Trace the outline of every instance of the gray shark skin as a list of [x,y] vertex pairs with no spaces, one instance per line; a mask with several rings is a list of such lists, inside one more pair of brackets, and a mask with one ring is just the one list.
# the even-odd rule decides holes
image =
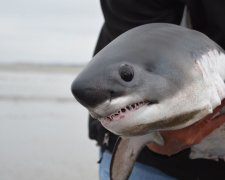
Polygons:
[[[206,36],[199,32],[175,25],[162,23],[156,23],[140,26],[128,31],[117,38],[99,52],[90,62],[74,81],[71,88],[74,95],[78,102],[87,108],[92,116],[100,121],[103,126],[107,129],[121,137],[114,150],[111,166],[111,179],[118,180],[128,179],[136,159],[139,153],[146,143],[154,142],[163,145],[163,139],[158,132],[164,130],[173,130],[183,128],[191,125],[211,113],[218,106],[225,97],[225,56],[223,50],[215,43]],[[217,158],[221,158],[225,157],[225,145],[221,145],[221,141],[220,137],[225,137],[225,132],[222,128],[218,128],[214,134],[198,145],[193,147],[192,158],[207,158],[212,157]],[[210,146],[210,141],[218,142],[212,146]]]

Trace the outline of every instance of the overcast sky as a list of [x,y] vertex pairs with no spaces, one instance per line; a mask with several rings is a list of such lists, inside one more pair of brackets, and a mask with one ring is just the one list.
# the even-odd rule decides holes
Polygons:
[[75,64],[86,63],[90,60],[96,41],[100,29],[103,22],[102,14],[100,8],[100,4],[98,0],[18,0],[0,0],[0,63],[12,63],[16,62],[39,63],[71,63]]

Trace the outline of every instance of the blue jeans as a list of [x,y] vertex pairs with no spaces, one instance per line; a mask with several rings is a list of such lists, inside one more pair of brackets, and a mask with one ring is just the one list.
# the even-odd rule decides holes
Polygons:
[[[175,180],[175,178],[169,176],[159,170],[152,167],[139,163],[136,162],[129,180]],[[107,151],[104,151],[102,155],[102,159],[100,163],[99,170],[99,172],[100,180],[109,180],[109,173],[111,157],[112,157],[111,153]]]

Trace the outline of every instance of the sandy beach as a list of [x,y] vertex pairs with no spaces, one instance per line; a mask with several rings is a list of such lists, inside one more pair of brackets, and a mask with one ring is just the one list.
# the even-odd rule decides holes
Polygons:
[[85,108],[84,108],[75,101],[70,92],[70,85],[77,74],[81,69],[80,67],[58,66],[43,66],[32,65],[28,66],[10,65],[0,65],[0,148],[0,180],[59,180],[98,179],[98,168],[97,164],[98,158],[98,149],[95,144],[95,142],[88,139],[87,122],[87,118],[88,114]]

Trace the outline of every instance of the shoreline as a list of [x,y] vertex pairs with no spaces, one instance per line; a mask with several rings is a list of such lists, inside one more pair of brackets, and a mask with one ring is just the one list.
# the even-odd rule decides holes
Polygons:
[[85,66],[85,65],[64,64],[41,64],[23,63],[17,63],[13,64],[13,63],[11,64],[0,64],[0,72],[21,72],[38,72],[55,73],[77,73],[82,70]]

